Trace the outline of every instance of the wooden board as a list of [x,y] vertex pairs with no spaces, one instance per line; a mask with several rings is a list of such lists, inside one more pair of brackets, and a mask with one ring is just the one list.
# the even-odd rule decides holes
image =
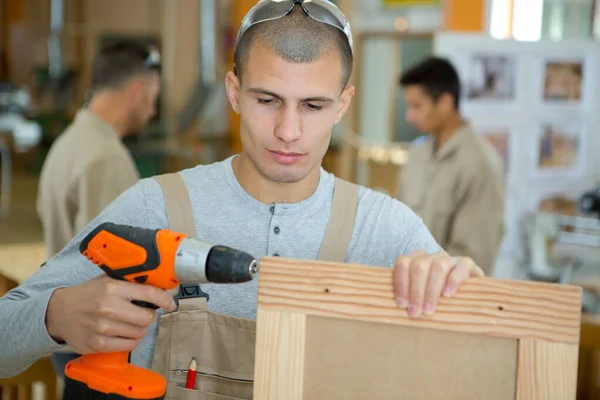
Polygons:
[[0,275],[13,281],[19,284],[23,282],[36,272],[45,260],[46,252],[45,246],[43,242],[35,242],[31,243],[24,243],[0,245]]
[[470,398],[533,400],[538,399],[575,400],[581,308],[581,287],[524,281],[511,281],[488,278],[471,278],[453,299],[442,298],[435,315],[414,320],[395,304],[392,287],[392,272],[390,268],[267,257],[260,260],[254,399],[366,398],[375,399],[408,399],[425,397],[431,400]]

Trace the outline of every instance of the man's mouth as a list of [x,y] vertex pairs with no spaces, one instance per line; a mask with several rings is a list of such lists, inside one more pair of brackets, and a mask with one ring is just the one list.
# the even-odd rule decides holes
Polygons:
[[269,152],[271,153],[273,157],[278,163],[287,165],[295,163],[303,157],[303,154],[294,152],[290,152],[278,151],[270,150]]

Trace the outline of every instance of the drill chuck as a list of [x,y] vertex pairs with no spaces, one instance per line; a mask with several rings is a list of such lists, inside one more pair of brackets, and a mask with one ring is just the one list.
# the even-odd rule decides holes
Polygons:
[[213,245],[204,242],[195,237],[188,236],[182,239],[176,253],[175,264],[175,274],[179,282],[183,284],[189,283],[193,284],[204,283],[242,283],[252,280],[257,272],[257,262],[250,254],[221,245]]

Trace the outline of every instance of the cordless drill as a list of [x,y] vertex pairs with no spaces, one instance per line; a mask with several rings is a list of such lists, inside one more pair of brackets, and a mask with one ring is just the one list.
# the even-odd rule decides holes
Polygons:
[[[178,284],[195,283],[240,283],[252,280],[257,272],[257,262],[250,254],[224,246],[205,243],[197,238],[167,229],[147,229],[111,223],[103,223],[88,234],[80,244],[80,252],[97,265],[110,277],[135,283],[150,285],[166,290],[175,288]],[[167,383],[163,376],[152,371],[129,364],[128,352],[86,354],[68,363],[65,369],[65,381],[64,400],[98,399],[123,400],[143,399],[150,400],[162,400],[166,392]],[[133,303],[145,307],[156,309],[155,305],[134,300]]]

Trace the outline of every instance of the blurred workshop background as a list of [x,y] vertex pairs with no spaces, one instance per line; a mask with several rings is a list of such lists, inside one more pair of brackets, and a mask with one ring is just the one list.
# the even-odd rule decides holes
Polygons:
[[[347,114],[335,130],[323,167],[345,179],[397,196],[409,147],[417,145],[424,135],[408,122],[399,76],[413,65],[434,54],[448,57],[458,69],[462,84],[461,111],[477,132],[489,140],[505,163],[505,235],[492,272],[498,278],[544,280],[585,286],[578,390],[580,399],[600,399],[600,371],[596,347],[600,347],[600,307],[600,142],[600,0],[335,0],[352,24],[356,54],[352,80],[358,91]],[[156,46],[161,51],[162,67],[158,111],[140,135],[133,134],[123,139],[142,178],[221,160],[240,151],[239,122],[225,97],[224,74],[232,68],[233,46],[241,18],[257,2],[246,0],[0,0],[0,295],[28,277],[45,259],[42,228],[36,209],[39,175],[48,150],[89,98],[91,63],[102,45],[125,37]],[[45,359],[4,387],[20,387],[20,398],[28,398],[32,381],[46,381],[46,398],[53,398],[53,371]],[[16,398],[17,390],[3,390],[0,380],[0,399]]]

